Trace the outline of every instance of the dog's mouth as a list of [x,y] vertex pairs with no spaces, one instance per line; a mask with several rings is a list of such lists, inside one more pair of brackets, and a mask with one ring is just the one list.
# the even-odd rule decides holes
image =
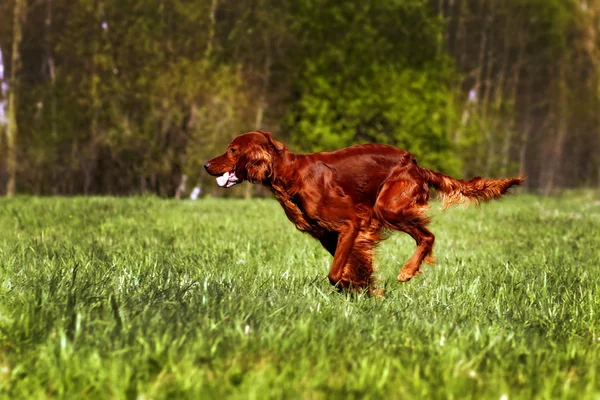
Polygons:
[[235,172],[234,170],[226,172],[225,173],[218,177],[216,179],[217,184],[221,187],[229,188],[239,183],[240,181],[238,177],[236,177]]

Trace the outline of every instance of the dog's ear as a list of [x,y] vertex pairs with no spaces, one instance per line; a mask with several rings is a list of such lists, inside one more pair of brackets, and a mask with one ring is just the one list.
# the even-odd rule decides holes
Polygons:
[[279,142],[280,141],[275,140],[269,132],[261,131],[256,131],[266,137],[269,142],[278,152],[283,150],[285,148],[284,147],[283,143]]

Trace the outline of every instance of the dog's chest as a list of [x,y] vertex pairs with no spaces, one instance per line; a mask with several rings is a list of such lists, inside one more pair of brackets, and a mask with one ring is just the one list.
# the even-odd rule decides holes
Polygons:
[[310,233],[318,237],[324,230],[317,221],[316,216],[309,213],[303,205],[302,199],[297,195],[288,196],[290,195],[275,192],[275,196],[282,206],[289,220],[294,223],[297,229],[303,232]]

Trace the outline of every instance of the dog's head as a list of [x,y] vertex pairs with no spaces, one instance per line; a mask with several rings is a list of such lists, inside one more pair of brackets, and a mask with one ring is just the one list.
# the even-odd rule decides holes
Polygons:
[[235,138],[229,145],[225,153],[217,157],[206,162],[204,166],[207,172],[211,175],[217,177],[217,182],[219,186],[228,188],[246,180],[253,183],[266,183],[272,174],[273,168],[273,159],[279,155],[284,149],[284,145],[273,138],[270,133],[259,131],[252,132],[243,134]]

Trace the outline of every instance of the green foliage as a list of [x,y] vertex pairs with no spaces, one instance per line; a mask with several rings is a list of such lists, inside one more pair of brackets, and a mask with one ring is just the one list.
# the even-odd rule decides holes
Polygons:
[[533,35],[531,44],[537,48],[545,48],[549,51],[561,51],[568,50],[570,40],[569,35],[573,31],[574,25],[574,21],[581,6],[576,0],[530,0],[526,1],[513,0],[502,3],[501,11],[508,16],[516,16],[527,19],[531,26]]
[[[75,192],[128,193],[148,190],[164,196],[172,195],[184,172],[195,180],[202,170],[201,164],[225,144],[232,132],[246,131],[247,98],[241,75],[231,66],[216,63],[205,57],[209,4],[191,5],[186,2],[173,2],[166,8],[164,2],[147,0],[143,2],[106,1],[99,3],[80,1],[68,7],[58,6],[53,11],[62,17],[57,24],[61,30],[51,51],[56,61],[56,80],[23,96],[21,112],[36,117],[25,121],[21,143],[26,150],[23,171],[30,168],[40,171],[34,179],[41,185],[33,190],[37,192],[48,192],[46,185],[56,185],[58,192]],[[61,183],[69,181],[71,186],[67,188]],[[31,135],[32,131],[44,133]]]
[[[556,177],[558,186],[595,185],[598,181],[597,155],[600,144],[598,112],[600,64],[599,27],[599,1],[553,0],[460,1],[402,0],[301,0],[209,0],[195,1],[133,0],[74,1],[42,0],[28,3],[21,49],[23,64],[20,88],[14,88],[6,80],[9,90],[18,90],[18,190],[35,194],[152,193],[171,197],[185,173],[191,181],[204,180],[201,163],[220,152],[234,135],[257,128],[270,131],[300,151],[330,150],[362,142],[379,142],[401,147],[415,154],[422,165],[454,175],[500,175],[524,172],[531,187],[542,186],[547,175]],[[0,43],[6,75],[10,77],[13,1],[0,2]],[[6,186],[6,140],[0,143],[0,190]],[[476,95],[473,101],[466,98],[472,90]]]
[[452,154],[448,137],[448,126],[455,117],[451,84],[454,72],[450,60],[438,50],[441,46],[440,37],[443,24],[437,15],[430,13],[424,1],[367,2],[353,1],[338,3],[327,1],[311,1],[300,7],[299,16],[293,28],[302,36],[305,44],[300,75],[297,87],[298,98],[289,116],[291,136],[301,148],[312,151],[329,150],[362,142],[381,142],[401,147],[414,153],[425,166],[456,173],[458,161]]

